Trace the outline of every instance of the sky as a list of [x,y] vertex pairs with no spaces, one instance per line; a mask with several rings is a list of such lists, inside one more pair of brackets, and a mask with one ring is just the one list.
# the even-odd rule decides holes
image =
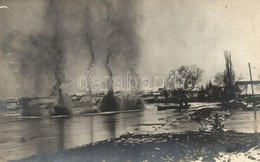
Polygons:
[[204,70],[202,83],[210,80],[214,81],[214,75],[218,72],[223,71],[225,67],[224,50],[231,51],[232,58],[235,70],[238,75],[242,74],[245,80],[249,79],[248,61],[252,67],[253,79],[257,79],[260,72],[260,27],[260,18],[259,9],[260,1],[254,0],[201,0],[197,1],[183,0],[174,0],[154,1],[144,0],[143,11],[142,10],[143,19],[140,26],[140,33],[142,40],[142,61],[140,70],[143,74],[162,75],[166,75],[170,70],[178,68],[181,65],[188,65],[193,64],[197,65]]
[[[161,1],[157,0],[140,0],[135,7],[139,9],[130,8],[128,12],[135,12],[136,25],[131,26],[138,35],[138,56],[135,60],[138,64],[137,71],[140,77],[145,76],[152,78],[155,76],[166,76],[168,72],[182,65],[196,65],[204,70],[201,84],[205,84],[209,80],[213,81],[216,73],[223,71],[225,67],[224,50],[231,51],[234,68],[237,74],[243,76],[245,80],[249,80],[248,63],[249,61],[252,67],[253,79],[259,79],[260,71],[260,27],[260,16],[259,12],[260,1],[256,0],[165,0]],[[8,32],[18,30],[24,35],[39,35],[46,27],[45,21],[42,20],[46,11],[46,2],[43,0],[23,0],[23,2],[16,0],[0,0],[0,6],[6,6],[10,9],[0,8],[0,30],[1,34],[0,43],[2,44]],[[69,40],[66,43],[66,52],[70,54],[66,58],[70,68],[65,69],[65,73],[71,85],[67,87],[69,93],[77,92],[77,80],[84,72],[86,68],[85,63],[91,60],[83,53],[88,50],[82,39],[77,39],[73,37],[81,37],[78,31],[82,30],[82,12],[85,11],[83,0],[76,0],[73,4],[68,1],[64,5],[65,15],[71,18],[65,21],[65,30],[69,31],[69,35],[64,38]],[[1,73],[0,82],[0,87],[1,91],[0,98],[11,98],[16,96],[19,90],[16,85],[20,82],[12,71],[14,64],[9,65],[12,58],[1,49],[0,62]],[[98,15],[101,11],[103,15],[93,21],[97,24],[102,24],[106,10],[103,8],[99,8],[99,4],[94,4],[93,13]],[[111,65],[113,71],[117,72],[121,67]],[[102,56],[104,50],[96,48]],[[100,71],[105,68],[101,66],[95,68]],[[120,59],[116,62],[120,66]],[[102,33],[98,28],[97,32]],[[123,60],[122,66],[126,63]],[[18,44],[19,47],[24,44]],[[121,1],[119,0],[110,0],[113,1]]]

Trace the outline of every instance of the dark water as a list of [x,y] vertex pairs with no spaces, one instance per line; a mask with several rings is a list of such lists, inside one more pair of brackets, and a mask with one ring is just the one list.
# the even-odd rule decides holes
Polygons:
[[160,118],[160,116],[165,116],[165,112],[160,113],[158,114],[155,110],[151,109],[151,111],[144,111],[125,113],[108,114],[88,116],[78,116],[63,118],[21,118],[20,116],[0,115],[0,161],[19,159],[25,157],[38,153],[43,153],[54,152],[59,150],[71,148],[98,141],[117,137],[127,132],[139,132],[138,125],[141,123],[155,123],[159,121],[155,118]]
[[260,111],[257,111],[256,114],[256,119],[253,111],[239,111],[232,115],[225,123],[225,129],[230,130],[234,130],[238,132],[249,133],[259,133],[260,131]]
[[[176,133],[190,130],[198,132],[200,125],[194,121],[184,120],[189,117],[187,113],[180,113],[173,110],[158,112],[154,106],[148,106],[146,110],[137,112],[123,113],[109,114],[86,116],[78,116],[63,118],[21,118],[20,116],[0,115],[0,161],[19,159],[30,156],[34,154],[54,152],[59,150],[71,148],[111,138],[117,137],[127,132],[144,133],[177,132]],[[253,112],[244,112],[239,114],[239,113],[231,117],[225,124],[225,128],[243,132],[253,132],[257,131],[260,132],[260,128],[256,125],[260,120],[260,115],[258,111],[257,116],[259,120],[255,122]]]

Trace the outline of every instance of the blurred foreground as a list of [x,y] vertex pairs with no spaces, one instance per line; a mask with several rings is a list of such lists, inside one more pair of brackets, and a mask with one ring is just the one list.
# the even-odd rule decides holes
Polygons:
[[97,161],[116,162],[148,162],[152,161],[157,162],[190,161],[260,161],[260,138],[259,134],[226,133],[202,133],[188,132],[184,134],[170,134],[142,135],[126,134],[119,137],[120,138],[105,141],[95,144],[69,150],[67,150],[56,153],[41,155],[37,155],[19,161],[35,161],[39,162],[52,161],[69,161],[67,162],[75,161],[79,162],[88,161],[99,162]]

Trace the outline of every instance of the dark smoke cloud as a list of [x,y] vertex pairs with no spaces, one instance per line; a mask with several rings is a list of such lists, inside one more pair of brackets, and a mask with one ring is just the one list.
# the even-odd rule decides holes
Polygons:
[[[11,57],[4,60],[5,64],[11,61],[17,63],[17,71],[14,77],[9,78],[13,80],[21,87],[21,95],[35,96],[48,95],[51,88],[58,96],[62,88],[64,92],[78,92],[77,80],[80,76],[85,74],[86,67],[91,66],[91,75],[107,75],[111,76],[110,72],[118,76],[125,76],[127,71],[131,71],[133,75],[137,75],[137,69],[140,55],[139,46],[139,39],[137,33],[137,15],[140,2],[136,0],[98,0],[94,1],[90,0],[76,0],[72,1],[68,0],[52,0],[48,1],[34,0],[27,0],[25,1],[3,1],[3,4],[9,7],[10,11],[6,11],[5,15],[1,17],[5,26],[0,28],[1,33],[6,33],[0,38],[1,46],[1,57],[5,56],[7,53],[11,53]],[[70,80],[70,87],[66,87],[67,84],[62,84]],[[9,71],[8,67],[4,70]]]
[[28,33],[19,29],[19,28],[15,31],[10,31],[3,43],[3,52],[6,53],[10,52],[15,58],[15,60],[19,66],[19,70],[16,72],[18,73],[16,79],[18,83],[19,87],[18,92],[23,96],[35,96],[46,95],[50,89],[50,84],[46,87],[44,83],[48,82],[48,78],[53,78],[55,83],[51,90],[51,95],[61,96],[62,90],[60,88],[65,79],[64,71],[65,65],[65,58],[62,49],[63,48],[62,41],[64,38],[62,33],[60,10],[57,3],[59,1],[54,1],[50,0],[46,5],[46,10],[43,14],[41,22],[45,26],[41,30],[35,33]]
[[18,65],[17,69],[18,69],[14,75],[19,87],[19,94],[25,96],[36,96],[41,95],[45,87],[44,82],[48,79],[51,74],[52,68],[51,69],[52,64],[51,60],[53,59],[49,50],[51,47],[49,43],[46,43],[51,39],[42,34],[32,35],[25,35],[19,31],[15,31],[8,35],[4,43],[4,53],[8,53],[12,56],[12,61]]
[[[88,29],[92,35],[94,43],[95,55],[97,62],[102,62],[99,64],[103,64],[106,69],[106,74],[109,78],[114,76],[113,74],[121,76],[126,76],[128,70],[133,75],[138,76],[137,70],[140,56],[139,45],[139,38],[137,34],[137,11],[139,3],[138,1],[117,1],[95,1],[90,3],[88,10],[89,15],[88,19],[87,24]],[[113,82],[110,78],[107,83],[108,88],[112,89]]]
[[92,102],[92,92],[91,81],[90,77],[92,72],[92,70],[94,63],[95,59],[95,55],[93,49],[92,43],[88,34],[88,33],[86,34],[89,50],[91,55],[90,60],[90,62],[87,68],[87,75],[86,73],[87,77],[88,87],[90,99]]
[[107,82],[108,90],[113,91],[113,73],[110,67],[109,66],[110,59],[112,54],[109,50],[108,53],[108,54],[106,58],[105,66],[108,73],[108,78]]
[[[111,48],[112,47],[108,47],[107,52],[107,54],[105,62],[105,67],[108,74],[108,77],[106,81],[107,87],[109,91],[113,91],[113,73],[109,65],[111,57],[112,57],[113,52]],[[112,37],[116,32],[116,31],[112,33],[111,33],[108,38],[108,40],[109,42]]]
[[94,64],[95,59],[95,55],[93,49],[91,41],[87,32],[86,37],[87,35],[87,40],[90,53],[91,57],[90,58],[90,62],[88,68],[87,66],[87,71],[90,72],[91,72],[92,68]]
[[61,1],[55,0],[50,0],[49,3],[48,9],[46,15],[47,22],[50,26],[53,33],[51,36],[52,53],[54,57],[53,58],[52,65],[53,63],[54,69],[55,84],[53,87],[51,91],[51,95],[56,96],[58,96],[58,104],[63,106],[64,102],[62,89],[61,86],[65,81],[65,76],[64,72],[65,66],[65,55],[63,49],[63,39],[65,39],[66,38],[62,36],[67,33],[65,33],[61,32],[63,31],[62,26],[62,10],[60,7],[59,3],[61,3]]

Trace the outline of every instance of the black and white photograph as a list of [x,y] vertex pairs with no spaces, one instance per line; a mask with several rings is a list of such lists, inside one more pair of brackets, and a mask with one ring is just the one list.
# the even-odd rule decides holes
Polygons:
[[254,0],[0,0],[0,162],[249,162],[260,161],[260,0]]

